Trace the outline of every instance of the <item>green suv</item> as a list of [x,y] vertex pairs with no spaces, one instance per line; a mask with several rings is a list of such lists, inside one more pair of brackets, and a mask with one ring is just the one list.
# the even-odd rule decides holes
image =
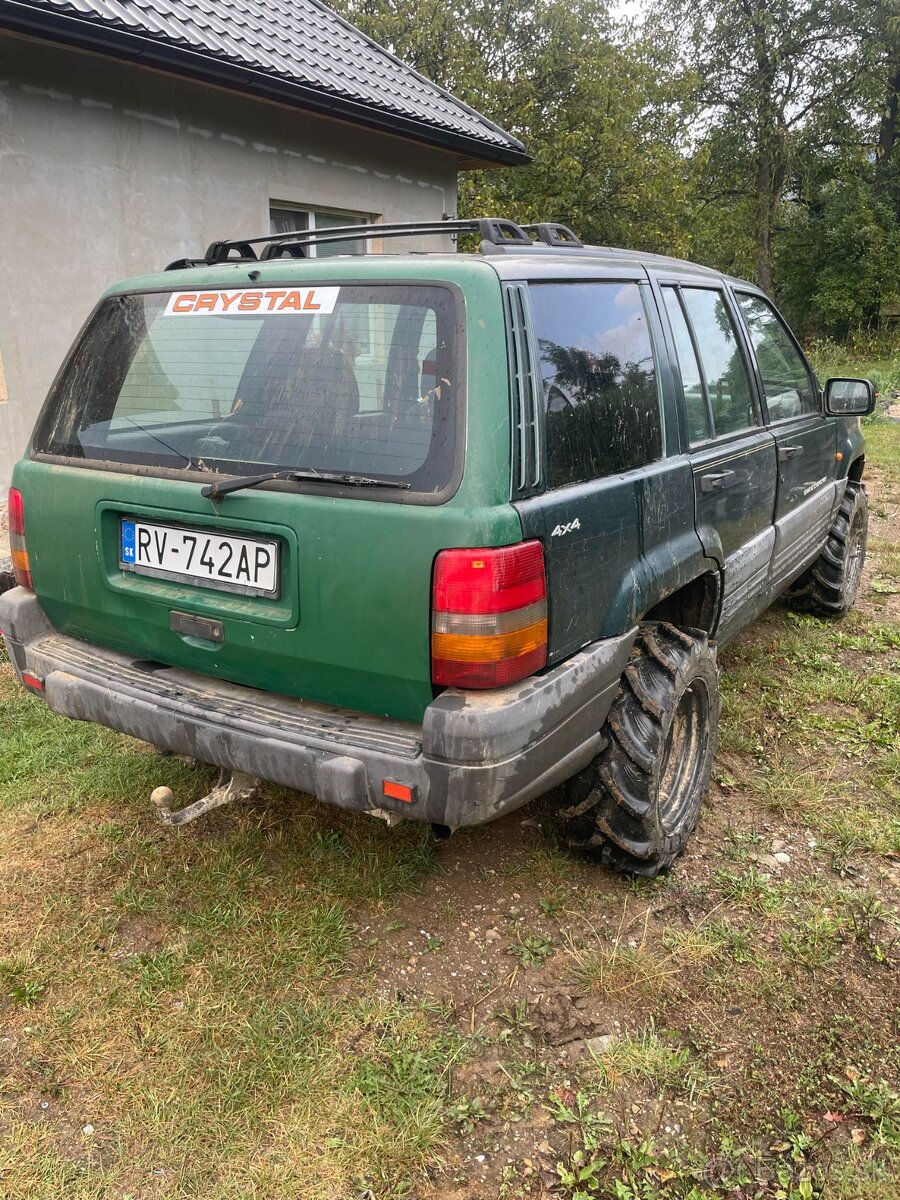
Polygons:
[[[59,714],[103,724],[176,753],[301,790],[348,809],[430,822],[439,833],[491,820],[551,791],[564,839],[625,870],[651,875],[668,869],[687,842],[709,782],[720,707],[716,650],[782,593],[825,617],[845,614],[859,586],[867,526],[860,419],[875,403],[868,381],[830,380],[823,392],[790,330],[759,288],[683,261],[582,244],[566,227],[483,220],[420,226],[373,226],[212,244],[205,257],[111,287],[88,320],[55,381],[10,493],[10,531],[17,586],[0,598],[0,626],[21,682]],[[316,244],[429,233],[478,236],[482,252],[315,257]]]

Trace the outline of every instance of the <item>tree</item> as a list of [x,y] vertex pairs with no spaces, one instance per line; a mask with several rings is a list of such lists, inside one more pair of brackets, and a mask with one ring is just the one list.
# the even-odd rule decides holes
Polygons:
[[629,26],[613,20],[605,0],[463,0],[451,9],[433,0],[339,0],[346,15],[378,41],[523,140],[534,158],[529,167],[466,172],[460,177],[459,215],[498,215],[526,222],[545,220],[569,223],[584,240],[690,257],[758,282],[787,305],[794,320],[810,332],[841,333],[876,321],[880,304],[899,295],[895,280],[900,234],[900,13],[897,0],[651,0],[646,19]]
[[807,130],[816,123],[839,140],[851,119],[865,76],[865,25],[859,0],[699,0],[660,0],[655,13],[683,32],[685,53],[699,78],[698,96],[707,113],[706,153],[708,190],[724,206],[737,205],[751,221],[757,281],[771,296],[775,293],[774,244],[779,207],[791,183],[799,146]]
[[892,201],[896,215],[900,220],[900,12],[896,0],[874,0],[871,43],[874,61],[874,75],[881,93],[877,98],[880,102],[877,137],[875,148],[875,184],[880,195]]
[[796,206],[778,242],[778,274],[782,304],[798,328],[808,333],[824,331],[842,338],[853,330],[876,325],[882,302],[900,299],[900,281],[896,265],[900,262],[900,225],[890,204],[879,197],[871,181],[862,177],[829,179],[818,188],[814,203],[806,207]]
[[517,0],[466,0],[451,11],[427,0],[423,9],[402,0],[345,0],[344,13],[367,33],[523,140],[535,160],[528,167],[467,173],[460,180],[460,215],[500,215],[526,222],[546,220],[572,224],[585,240],[685,253],[690,243],[689,207],[691,168],[684,137],[689,82],[680,76],[676,95],[668,52],[656,38],[630,39],[610,17],[606,0],[536,0],[526,5]]
[[806,125],[797,140],[792,183],[779,211],[776,247],[776,277],[780,298],[796,323],[805,329],[842,337],[858,327],[875,328],[883,302],[900,300],[897,264],[900,253],[900,151],[897,135],[897,90],[900,67],[900,14],[895,0],[867,0],[859,6],[856,53],[863,68],[852,104],[839,114],[824,106]]

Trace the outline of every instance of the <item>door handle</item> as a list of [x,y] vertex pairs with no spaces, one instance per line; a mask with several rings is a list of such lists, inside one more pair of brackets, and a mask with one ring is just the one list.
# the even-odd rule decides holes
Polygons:
[[735,480],[736,474],[732,469],[724,472],[706,474],[701,477],[701,491],[708,492],[721,489],[730,485]]
[[804,450],[803,446],[785,446],[780,448],[779,447],[778,456],[779,461],[783,462],[794,456],[803,454]]

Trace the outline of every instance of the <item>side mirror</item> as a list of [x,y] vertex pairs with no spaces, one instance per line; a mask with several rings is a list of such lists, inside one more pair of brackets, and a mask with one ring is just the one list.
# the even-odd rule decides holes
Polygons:
[[873,384],[866,379],[834,378],[828,380],[825,387],[825,410],[827,414],[838,416],[863,416],[873,412],[875,405],[875,390]]

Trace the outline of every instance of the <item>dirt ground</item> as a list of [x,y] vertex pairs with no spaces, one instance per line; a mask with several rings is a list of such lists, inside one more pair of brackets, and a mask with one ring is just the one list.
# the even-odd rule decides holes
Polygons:
[[[800,896],[844,893],[871,898],[879,911],[893,914],[888,936],[897,952],[897,907],[900,902],[900,841],[881,856],[851,847],[849,860],[832,853],[815,820],[772,811],[748,785],[758,763],[720,747],[712,786],[699,827],[671,877],[648,885],[552,853],[540,804],[476,832],[458,834],[439,849],[440,868],[417,894],[360,930],[382,995],[425,999],[447,1007],[461,1030],[481,1035],[486,1048],[455,1071],[454,1088],[466,1098],[444,1168],[429,1195],[469,1200],[575,1194],[560,1183],[560,1165],[585,1145],[585,1122],[575,1118],[582,1097],[591,1097],[619,1135],[662,1148],[661,1182],[687,1145],[714,1163],[712,1131],[770,1130],[772,1144],[782,1144],[773,1122],[779,1098],[786,1108],[830,1087],[821,1041],[829,1029],[852,1076],[855,1061],[877,1056],[897,1086],[896,1036],[900,1031],[900,959],[893,957],[884,972],[854,954],[835,972],[814,954],[775,961],[808,916]],[[713,1076],[695,1089],[673,1080],[663,1083],[633,1063],[603,1065],[617,1044],[631,1048],[650,1029],[695,1052]],[[900,487],[874,469],[867,477],[872,544],[900,544]],[[871,590],[879,559],[869,556],[854,629],[900,621],[900,583],[891,595]],[[766,655],[781,637],[785,611],[775,607],[720,655],[726,675],[753,646]],[[851,757],[835,743],[826,762],[817,747],[816,774],[827,779],[864,773],[866,754]],[[726,925],[734,947],[727,967],[705,940],[702,931]],[[821,1124],[816,1132],[835,1148],[849,1137],[843,1123]],[[873,657],[850,651],[846,665],[863,676],[877,668]],[[761,758],[781,750],[780,715],[771,724]],[[536,1102],[542,1089],[571,1114],[562,1125],[546,1102]],[[748,872],[757,893],[749,899],[728,879]],[[769,893],[789,898],[760,923]],[[608,967],[608,979],[598,976],[597,960]],[[585,1197],[619,1193],[585,1190]],[[759,937],[762,953],[748,948]]]

